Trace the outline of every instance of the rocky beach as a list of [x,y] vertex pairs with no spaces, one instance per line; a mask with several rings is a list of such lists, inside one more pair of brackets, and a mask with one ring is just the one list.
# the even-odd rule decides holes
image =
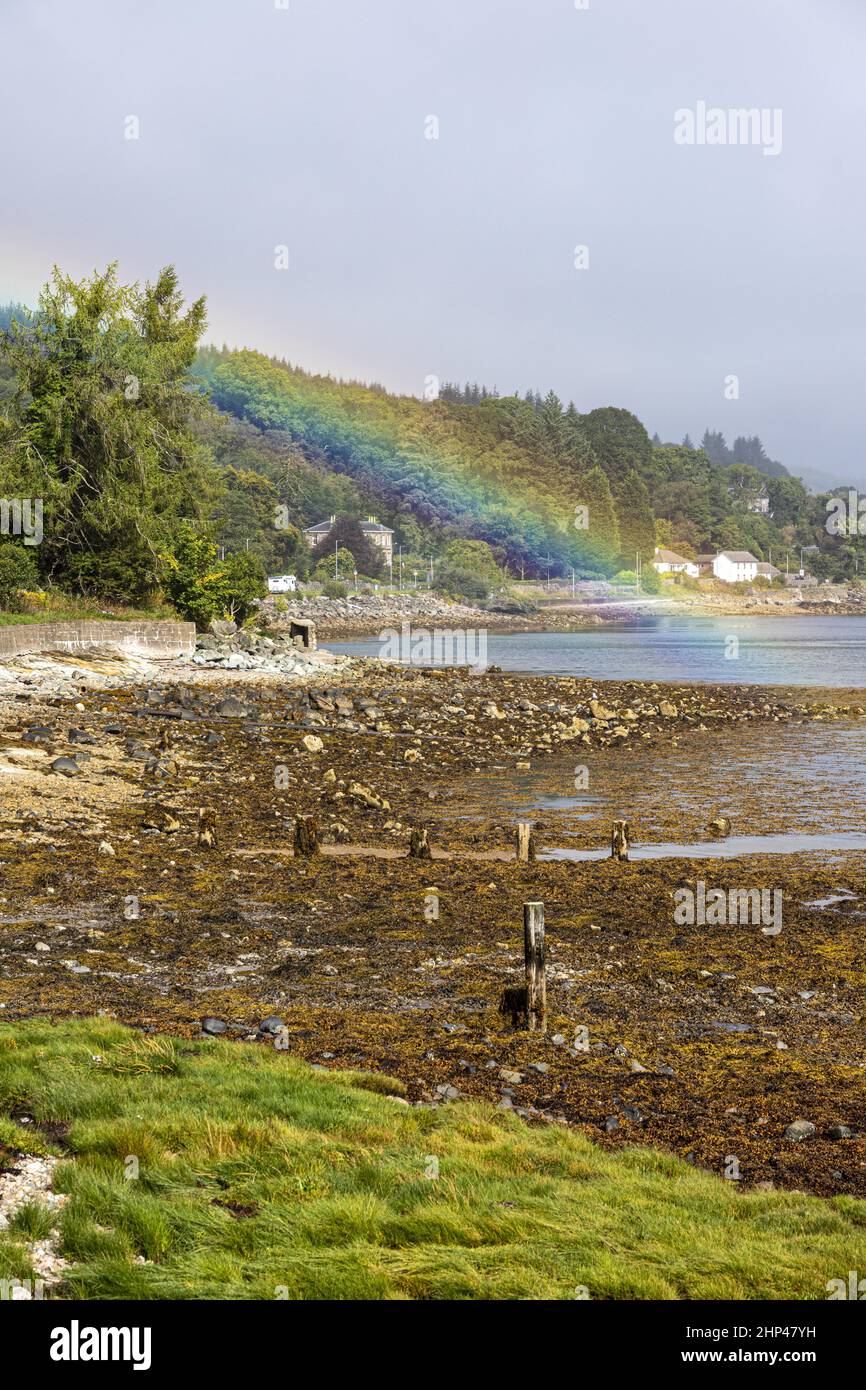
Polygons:
[[[572,1126],[607,1148],[649,1144],[720,1174],[734,1163],[741,1184],[866,1196],[866,983],[861,951],[866,853],[845,842],[863,828],[856,787],[833,768],[863,764],[866,700],[862,691],[622,682],[392,666],[303,650],[281,630],[202,637],[192,660],[146,665],[111,656],[23,659],[8,668],[0,699],[0,780],[4,792],[0,942],[0,1018],[109,1016],[145,1032],[276,1045],[320,1067],[380,1071],[401,1080],[408,1103],[429,1107],[478,1096],[538,1124]],[[502,991],[523,978],[522,907],[531,899],[545,903],[548,957],[548,1032],[532,1035],[499,1012]],[[769,935],[757,923],[677,925],[673,895],[702,880],[716,888],[781,892],[784,927]],[[786,835],[833,831],[843,839],[808,854],[787,852]],[[609,858],[611,823],[627,819],[634,854],[626,863]],[[536,861],[516,862],[515,825],[531,822]],[[427,832],[431,858],[409,856],[412,833]],[[299,824],[311,831],[318,853],[295,852]],[[720,847],[747,837],[743,851],[721,858]]]

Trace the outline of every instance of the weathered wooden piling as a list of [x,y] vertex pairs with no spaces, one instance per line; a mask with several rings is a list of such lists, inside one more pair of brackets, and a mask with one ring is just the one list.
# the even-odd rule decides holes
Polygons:
[[294,850],[296,855],[303,857],[312,857],[320,852],[318,824],[316,817],[308,817],[298,816],[295,823],[294,840]]
[[517,861],[524,863],[535,862],[536,854],[535,843],[530,822],[518,822],[516,829],[516,853]]
[[431,859],[431,852],[428,840],[428,830],[425,828],[411,830],[410,834],[409,851],[409,856],[414,858],[427,859]]
[[611,857],[616,860],[623,861],[629,859],[629,824],[624,820],[613,821],[611,843]]
[[524,948],[526,979],[526,1002],[527,1024],[529,1031],[546,1031],[546,986],[544,904],[536,901],[524,903]]
[[211,810],[199,807],[197,819],[197,844],[202,847],[211,849],[216,848],[216,839],[214,815]]
[[518,987],[505,987],[500,998],[499,1012],[506,1016],[510,1016],[510,1020],[513,1027],[525,1025],[527,1020],[527,993],[525,985]]

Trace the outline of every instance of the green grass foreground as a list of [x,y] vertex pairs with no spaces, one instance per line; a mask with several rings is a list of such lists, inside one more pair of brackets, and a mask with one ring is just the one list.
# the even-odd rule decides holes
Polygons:
[[377,1075],[321,1071],[267,1046],[143,1037],[105,1019],[59,1023],[40,1019],[0,1027],[0,1168],[18,1152],[63,1154],[54,1185],[71,1196],[58,1218],[32,1203],[0,1237],[0,1278],[32,1278],[27,1245],[58,1219],[61,1252],[75,1264],[54,1296],[149,1299],[528,1299],[827,1298],[826,1282],[862,1265],[866,1236],[866,1204],[845,1196],[826,1201],[797,1194],[747,1192],[672,1157],[639,1148],[611,1155],[558,1126],[535,1126],[481,1104],[460,1102],[434,1109],[408,1107],[394,1098],[402,1086]]

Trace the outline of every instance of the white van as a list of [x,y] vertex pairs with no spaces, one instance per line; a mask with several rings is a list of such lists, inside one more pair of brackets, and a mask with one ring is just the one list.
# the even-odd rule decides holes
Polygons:
[[279,593],[296,592],[297,588],[297,580],[295,575],[288,574],[279,576],[268,576],[268,591],[271,593]]

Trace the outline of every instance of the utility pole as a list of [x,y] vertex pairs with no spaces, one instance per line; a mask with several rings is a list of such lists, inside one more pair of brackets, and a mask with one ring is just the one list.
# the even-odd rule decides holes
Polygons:
[[402,545],[400,545],[399,550],[399,591],[402,592],[403,567],[402,552]]
[[338,541],[335,541],[335,571],[334,573],[335,581],[338,580]]
[[575,599],[575,570],[573,566],[571,571],[572,575],[572,598]]

